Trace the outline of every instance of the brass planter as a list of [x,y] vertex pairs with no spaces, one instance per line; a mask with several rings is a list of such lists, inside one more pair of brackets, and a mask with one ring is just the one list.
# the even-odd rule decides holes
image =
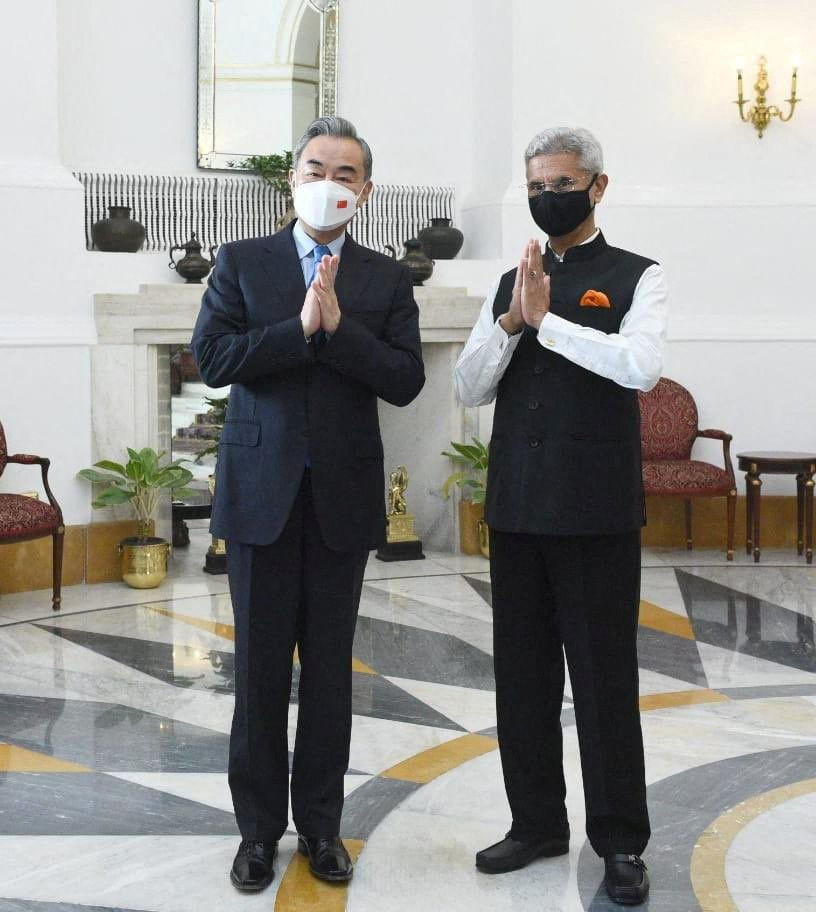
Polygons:
[[462,553],[470,555],[478,555],[481,551],[478,524],[484,517],[484,504],[476,504],[469,501],[460,500],[459,507],[460,537],[460,546]]
[[134,537],[124,539],[120,542],[118,548],[121,558],[121,572],[123,581],[133,588],[146,589],[158,587],[167,576],[170,543],[160,538],[149,538],[141,539]]

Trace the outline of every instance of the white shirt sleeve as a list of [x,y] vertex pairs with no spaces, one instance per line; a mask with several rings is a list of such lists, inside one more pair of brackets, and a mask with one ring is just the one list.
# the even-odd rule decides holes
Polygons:
[[454,383],[458,399],[464,406],[477,406],[490,403],[495,399],[498,385],[512,358],[522,334],[508,335],[498,322],[493,320],[493,309],[500,279],[492,287],[484,303],[478,320],[456,364],[454,372]]
[[537,339],[541,345],[580,366],[625,387],[648,391],[655,386],[662,373],[668,319],[667,286],[664,271],[659,265],[655,264],[645,270],[636,287],[630,309],[624,317],[618,333],[609,334],[568,321],[552,313],[548,313],[541,322]]

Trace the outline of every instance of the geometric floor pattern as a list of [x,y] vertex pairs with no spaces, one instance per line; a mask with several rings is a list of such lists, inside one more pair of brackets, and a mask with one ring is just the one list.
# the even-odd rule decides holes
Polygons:
[[[181,912],[206,908],[394,912],[424,910],[602,910],[612,908],[601,887],[602,867],[585,841],[580,766],[568,683],[562,717],[572,843],[570,854],[496,879],[479,875],[473,867],[473,852],[501,837],[510,824],[496,746],[489,572],[483,558],[431,553],[426,561],[382,564],[372,557],[366,575],[354,647],[352,748],[341,834],[359,857],[351,888],[329,889],[308,877],[291,831],[282,839],[275,883],[259,897],[237,895],[226,876],[238,839],[225,775],[234,686],[234,628],[226,580],[199,572],[206,537],[195,534],[188,554],[176,554],[171,577],[158,589],[140,593],[118,584],[66,588],[61,616],[52,617],[46,592],[2,596],[0,606],[0,912],[66,912],[70,910]],[[739,555],[732,565],[713,553],[644,551],[639,642],[641,703],[653,837],[645,855],[654,884],[647,909],[680,912],[695,910],[811,910],[816,907],[811,851],[816,800],[816,649],[814,645],[815,570],[787,554],[767,552],[758,566]],[[290,701],[290,729],[297,722],[297,664]]]

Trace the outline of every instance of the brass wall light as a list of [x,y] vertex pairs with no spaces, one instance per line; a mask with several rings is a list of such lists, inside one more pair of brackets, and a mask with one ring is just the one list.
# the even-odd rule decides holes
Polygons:
[[749,102],[744,98],[743,89],[742,63],[737,61],[737,79],[738,97],[735,103],[739,106],[740,116],[743,122],[752,123],[757,130],[760,139],[770,123],[773,117],[778,117],[780,121],[787,122],[792,118],[796,104],[802,100],[796,96],[798,63],[794,61],[792,74],[791,95],[786,101],[789,107],[787,113],[783,113],[776,105],[767,105],[767,93],[769,86],[767,66],[767,61],[764,56],[760,56],[758,62],[758,73],[754,88],[756,95],[755,102],[746,112],[745,107]]

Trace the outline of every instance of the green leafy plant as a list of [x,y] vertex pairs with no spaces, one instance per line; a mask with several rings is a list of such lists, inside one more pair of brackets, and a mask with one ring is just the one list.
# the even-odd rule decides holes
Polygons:
[[443,486],[443,492],[446,497],[450,497],[454,486],[460,487],[463,498],[474,503],[484,503],[486,492],[486,478],[488,466],[489,452],[487,446],[477,438],[473,437],[473,445],[451,441],[451,445],[455,452],[443,451],[442,455],[449,457],[456,463],[466,467],[451,474],[446,480]]
[[239,163],[240,167],[250,170],[256,173],[279,193],[288,199],[292,196],[289,181],[289,173],[293,166],[293,151],[286,150],[280,154],[264,155],[257,155],[251,156]]
[[213,441],[210,446],[201,451],[196,457],[195,462],[200,464],[204,457],[217,453],[220,440],[220,435],[225,421],[229,398],[229,396],[223,397],[205,397],[205,401],[209,408],[208,416],[213,426],[218,428],[218,435],[212,439]]
[[129,461],[123,465],[111,460],[100,460],[93,468],[81,470],[78,475],[93,483],[107,485],[94,499],[93,506],[98,509],[127,503],[131,504],[138,520],[138,539],[143,542],[148,538],[149,522],[153,517],[160,497],[170,490],[178,497],[191,494],[185,487],[193,478],[192,473],[181,465],[185,460],[177,460],[160,465],[165,452],[158,453],[149,447],[138,451],[128,448]]

